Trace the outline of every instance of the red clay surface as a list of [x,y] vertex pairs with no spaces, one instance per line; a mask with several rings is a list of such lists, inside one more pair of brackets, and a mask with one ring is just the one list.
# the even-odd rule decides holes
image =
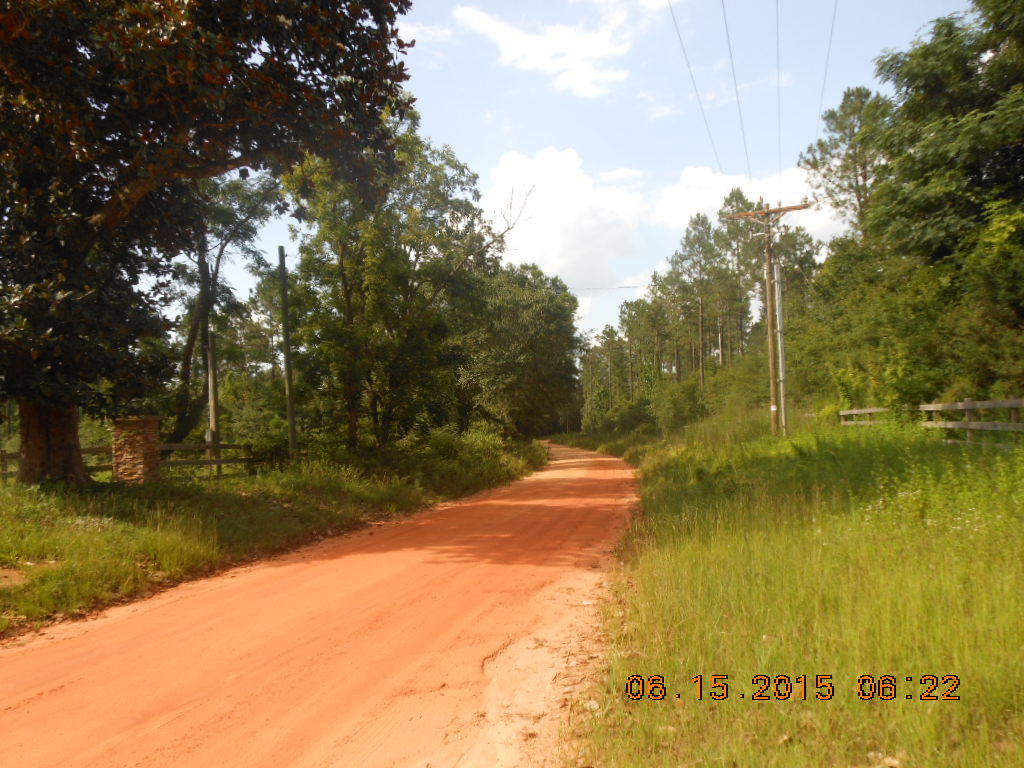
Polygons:
[[566,690],[558,671],[594,626],[593,596],[636,497],[632,474],[625,463],[594,453],[553,445],[550,465],[522,481],[466,500],[433,508],[408,520],[325,541],[286,556],[179,586],[148,600],[112,609],[95,619],[53,627],[45,635],[0,648],[0,762],[5,768],[93,766],[257,767],[262,766],[479,766],[550,764],[558,726],[558,700]]

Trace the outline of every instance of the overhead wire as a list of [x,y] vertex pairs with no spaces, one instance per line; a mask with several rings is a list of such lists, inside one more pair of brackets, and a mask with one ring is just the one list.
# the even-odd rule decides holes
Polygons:
[[681,32],[671,0],[666,0],[671,16],[681,51],[689,73],[690,78],[707,134],[719,172],[723,172],[721,161],[714,140],[696,81],[691,63],[688,56]]
[[752,180],[751,168],[743,115],[741,106],[740,95],[736,73],[733,53],[725,4],[725,0],[721,0],[721,7],[726,36],[737,106],[746,162],[747,173],[748,179]]
[[821,120],[822,115],[830,61],[830,57],[833,41],[839,0],[835,0],[834,5],[828,41],[822,86],[820,95],[815,137],[815,144],[820,136]]

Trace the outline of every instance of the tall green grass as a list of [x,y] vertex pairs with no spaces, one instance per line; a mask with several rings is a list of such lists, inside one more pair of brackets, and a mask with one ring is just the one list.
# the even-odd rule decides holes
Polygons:
[[[1024,454],[948,446],[918,428],[806,431],[788,440],[764,437],[762,425],[711,420],[675,440],[616,438],[608,447],[639,462],[645,515],[633,528],[630,557],[606,620],[612,640],[600,710],[585,719],[584,762],[597,766],[1024,766]],[[815,700],[812,681],[808,701],[751,701],[753,676],[832,675],[835,691],[832,701]],[[669,695],[663,700],[629,701],[624,693],[627,677],[664,675]],[[860,675],[894,675],[898,683],[895,700],[862,701],[854,688]],[[960,701],[921,701],[923,675],[958,675]],[[696,700],[692,676],[728,675],[731,695],[723,701]]]
[[389,465],[376,460],[371,469],[311,461],[289,469],[217,480],[179,479],[131,488],[102,484],[83,492],[9,485],[0,486],[0,578],[0,616],[0,637],[55,618],[83,615],[93,609],[143,594],[162,585],[208,573],[223,566],[280,551],[360,525],[364,520],[412,510],[425,504],[475,491],[522,475],[546,461],[546,451],[536,443],[509,445],[491,431],[475,429],[461,435],[432,433],[419,443],[408,443]]

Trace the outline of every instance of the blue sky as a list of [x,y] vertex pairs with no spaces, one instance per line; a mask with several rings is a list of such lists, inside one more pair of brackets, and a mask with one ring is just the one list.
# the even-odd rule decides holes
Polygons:
[[[721,163],[715,161],[665,0],[430,0],[422,0],[400,24],[404,37],[418,40],[407,61],[424,133],[437,144],[447,144],[479,174],[484,207],[497,219],[510,205],[518,211],[532,189],[505,256],[510,262],[534,262],[565,280],[581,299],[580,328],[588,331],[616,321],[619,303],[643,292],[616,286],[641,285],[673,251],[690,215],[715,211],[729,188],[742,185],[749,196],[796,203],[808,192],[796,159],[815,137],[833,0],[780,0],[781,68],[776,68],[775,3],[770,0],[725,0],[750,162],[749,179],[720,0],[677,0],[673,3]],[[874,77],[874,59],[886,49],[905,49],[936,17],[968,10],[967,0],[840,0],[824,97],[825,108],[836,105],[845,87],[863,84],[880,87]],[[788,223],[806,225],[818,238],[827,238],[842,227],[828,209],[820,208],[791,216]],[[277,243],[296,253],[283,220],[265,229],[262,246],[275,258]],[[782,152],[780,174],[777,85],[781,80]],[[249,282],[236,270],[230,278],[242,290]]]

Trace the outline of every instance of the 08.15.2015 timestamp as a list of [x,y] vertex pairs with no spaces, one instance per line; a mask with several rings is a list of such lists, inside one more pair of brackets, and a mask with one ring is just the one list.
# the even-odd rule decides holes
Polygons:
[[[748,686],[730,680],[730,675],[707,675],[699,674],[690,678],[684,690],[678,691],[671,690],[663,675],[629,675],[625,687],[626,698],[634,701],[684,699],[722,701],[730,698],[757,701],[817,700],[822,701],[832,700],[836,694],[836,684],[832,675],[753,675]],[[959,676],[926,674],[918,676],[874,675],[864,674],[842,688],[864,701],[881,700],[958,701]]]

